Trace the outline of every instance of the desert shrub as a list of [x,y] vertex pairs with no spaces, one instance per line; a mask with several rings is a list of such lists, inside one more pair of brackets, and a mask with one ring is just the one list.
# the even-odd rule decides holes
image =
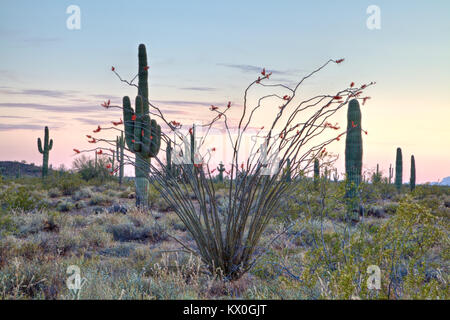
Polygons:
[[74,203],[73,203],[69,200],[62,200],[57,204],[56,209],[60,212],[68,212],[74,208],[75,207]]
[[89,205],[109,205],[112,203],[113,199],[110,197],[106,195],[98,193],[96,193],[92,195],[89,201]]
[[28,188],[24,186],[20,186],[16,187],[15,186],[11,186],[1,192],[0,197],[1,207],[3,210],[20,209],[25,211],[29,211],[38,208],[39,204],[38,205],[39,199],[34,192],[33,194]]
[[10,234],[17,232],[17,226],[14,221],[10,214],[0,212],[0,239]]
[[76,158],[72,165],[75,171],[79,173],[79,174],[83,180],[92,182],[97,183],[103,183],[112,179],[109,171],[106,167],[108,163],[108,159],[106,157],[98,156],[97,161],[97,165],[94,160],[83,155]]
[[61,196],[62,194],[62,192],[57,188],[52,188],[48,190],[48,196],[51,198],[56,198]]
[[113,236],[115,241],[143,241],[148,240],[152,242],[158,242],[167,239],[167,234],[163,228],[159,225],[155,224],[151,226],[137,226],[131,222],[126,224],[113,225],[109,227],[109,232],[111,232]]
[[74,193],[73,195],[72,193],[72,199],[76,201],[78,201],[84,199],[90,198],[92,195],[92,193],[88,187],[84,187]]
[[[439,298],[444,299],[448,298],[445,278],[427,276],[426,271],[432,264],[430,260],[430,254],[438,245],[443,252],[447,251],[440,246],[448,247],[448,240],[442,241],[443,237],[448,238],[443,232],[442,221],[432,215],[429,209],[412,201],[411,197],[405,197],[400,203],[395,215],[375,228],[371,228],[366,224],[339,229],[346,231],[327,234],[315,233],[318,241],[303,257],[300,267],[293,262],[288,267],[278,261],[274,262],[284,268],[283,276],[293,285],[298,286],[306,295],[315,298],[349,299],[354,297],[366,299],[375,298],[393,299],[404,298],[434,299]],[[381,270],[381,290],[369,290],[367,286],[367,269],[369,265],[377,265]],[[320,296],[311,296],[315,293],[319,292]]]

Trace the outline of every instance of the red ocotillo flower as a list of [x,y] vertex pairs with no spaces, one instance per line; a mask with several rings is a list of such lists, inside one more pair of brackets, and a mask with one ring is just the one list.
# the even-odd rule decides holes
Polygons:
[[353,87],[354,86],[354,82],[351,82],[350,87]]
[[216,150],[216,148],[214,147],[210,150],[213,152],[217,151]]
[[345,59],[343,58],[341,59],[335,60],[335,63],[339,64],[343,62]]
[[101,131],[101,127],[99,126],[98,125],[97,129],[93,130],[94,133],[97,133]]
[[96,139],[92,137],[92,140],[88,141],[90,143],[95,143],[98,141]]
[[149,69],[149,66],[145,66],[144,69],[146,71],[150,70]]
[[109,108],[110,104],[110,100],[109,99],[106,103],[106,101],[101,104],[103,107],[108,108]]
[[244,163],[241,164],[241,168],[243,171],[244,167]]
[[137,117],[135,116],[137,115],[132,115],[131,120],[134,121],[135,121]]
[[263,68],[263,71],[262,69],[261,73],[264,77],[266,74],[265,68]]
[[369,131],[362,130],[367,136],[368,132]]
[[211,105],[210,110],[213,111],[218,109],[219,108],[213,105]]
[[325,153],[326,152],[326,148],[325,148],[320,152]]
[[193,133],[193,129],[191,128],[189,128],[189,134],[192,135]]
[[115,71],[115,67],[113,65],[111,68],[112,71]]
[[112,124],[115,126],[123,124],[123,122],[121,118],[119,122],[112,121]]
[[106,166],[107,169],[110,169],[112,166],[109,162]]
[[231,106],[231,101],[229,101],[227,107],[228,108],[232,107]]
[[180,124],[180,123],[176,121],[171,121],[171,124],[176,127],[181,125]]
[[363,100],[362,105],[364,105],[366,101],[367,100],[371,98],[369,97],[364,97]]
[[258,79],[257,78],[256,83],[258,83],[259,84],[261,79],[260,78],[259,76]]
[[77,154],[79,154],[81,152],[77,149],[73,149],[73,151]]
[[211,174],[215,172],[216,171],[215,167],[212,171],[211,169]]
[[93,137],[90,135],[86,135],[87,138],[90,139]]
[[99,156],[100,155],[104,153],[103,152],[101,148],[100,150],[96,152]]
[[333,97],[333,99],[338,100],[342,99],[342,97],[338,95],[337,95]]
[[290,100],[290,97],[288,95],[284,95],[286,96],[283,96],[283,100]]

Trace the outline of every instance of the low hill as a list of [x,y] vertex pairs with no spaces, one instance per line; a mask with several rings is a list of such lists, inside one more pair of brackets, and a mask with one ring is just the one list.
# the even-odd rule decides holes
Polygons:
[[41,167],[34,164],[29,164],[21,162],[15,161],[0,161],[0,174],[5,177],[17,177],[18,175],[23,176],[37,176],[35,177],[41,176]]

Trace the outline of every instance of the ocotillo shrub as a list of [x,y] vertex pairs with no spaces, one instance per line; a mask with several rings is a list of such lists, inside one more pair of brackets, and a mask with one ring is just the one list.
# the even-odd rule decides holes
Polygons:
[[415,160],[414,155],[412,155],[411,157],[411,161],[410,178],[410,188],[412,192],[415,188],[416,181],[416,177]]
[[47,126],[46,126],[44,132],[45,130],[44,140],[44,144],[43,146],[40,138],[38,138],[37,143],[39,152],[44,155],[43,156],[42,174],[42,178],[43,177],[47,176],[48,172],[48,168],[49,152],[52,148],[53,144],[53,140],[51,138],[49,142],[49,130]]
[[402,178],[403,168],[402,153],[401,148],[397,148],[396,158],[395,177],[395,185],[398,190],[400,190],[403,182],[403,176]]
[[123,97],[123,109],[125,132],[125,139],[128,146],[129,150],[135,154],[135,176],[136,198],[136,205],[147,207],[148,203],[150,163],[150,159],[158,154],[160,148],[161,138],[161,128],[154,119],[150,119],[149,112],[148,87],[148,69],[146,48],[144,44],[140,44],[138,56],[139,63],[138,76],[138,95],[135,100],[135,110],[132,109],[130,100],[128,96]]

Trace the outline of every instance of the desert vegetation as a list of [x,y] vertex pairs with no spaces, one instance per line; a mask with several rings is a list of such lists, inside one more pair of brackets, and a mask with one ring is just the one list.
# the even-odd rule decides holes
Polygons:
[[[363,114],[360,107],[370,98],[362,93],[376,83],[351,84],[335,93],[300,98],[298,92],[301,85],[323,69],[341,64],[345,59],[331,59],[299,80],[294,87],[266,82],[272,74],[265,70],[246,88],[238,117],[231,117],[232,101],[222,107],[211,105],[211,122],[186,126],[169,118],[149,99],[147,53],[144,44],[138,48],[138,74],[130,80],[123,79],[114,66],[110,69],[121,82],[138,91],[132,108],[130,97],[124,97],[121,107],[106,101],[101,105],[105,108],[120,108],[124,117],[108,127],[99,126],[86,136],[94,148],[87,150],[73,149],[76,156],[71,170],[48,170],[48,161],[53,142],[46,126],[44,144],[38,139],[39,152],[43,153],[42,177],[11,176],[0,179],[0,297],[4,299],[200,299],[221,298],[270,299],[448,299],[448,286],[450,187],[415,184],[416,162],[412,155],[409,184],[404,184],[402,150],[397,148],[394,182],[392,167],[386,177],[378,165],[375,172],[363,172]],[[219,126],[225,130],[231,161],[210,168],[209,159],[216,149],[207,142],[208,132]],[[281,106],[269,129],[259,128],[255,117],[267,99],[279,99]],[[329,153],[325,147],[345,137],[345,172],[339,173],[335,167],[336,155]],[[66,286],[68,266],[77,266],[82,274],[82,289],[74,292]],[[347,123],[344,129],[330,121],[339,110],[347,111]],[[253,138],[249,154],[243,152],[246,135],[252,129]],[[135,170],[135,177],[124,177],[124,166],[132,164]],[[250,95],[255,87],[264,88],[266,93],[251,100]],[[115,139],[103,138],[102,134],[112,131],[119,133]],[[373,272],[378,276],[374,289]]]

